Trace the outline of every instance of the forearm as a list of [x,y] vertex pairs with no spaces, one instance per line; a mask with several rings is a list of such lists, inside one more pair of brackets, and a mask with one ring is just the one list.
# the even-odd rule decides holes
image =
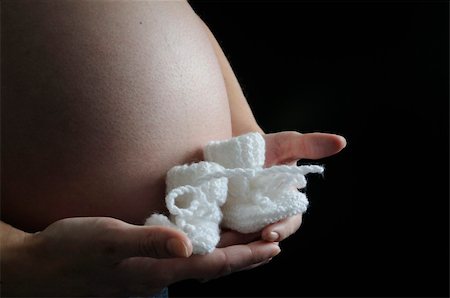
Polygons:
[[258,132],[263,133],[263,130],[259,126],[243,93],[239,83],[234,73],[228,60],[213,34],[204,23],[205,30],[208,32],[209,38],[213,47],[220,65],[226,88],[229,101],[232,125],[232,130],[233,136],[241,135],[241,134],[249,132]]

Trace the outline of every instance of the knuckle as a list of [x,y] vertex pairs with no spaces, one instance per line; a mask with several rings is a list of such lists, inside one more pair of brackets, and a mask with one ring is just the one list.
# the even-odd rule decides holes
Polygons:
[[96,219],[94,225],[95,225],[102,228],[103,229],[109,231],[116,231],[122,229],[124,225],[124,223],[118,220],[112,218],[106,217],[103,217]]
[[229,257],[225,252],[221,252],[219,255],[218,260],[219,264],[220,264],[218,272],[215,275],[215,277],[223,276],[231,274],[233,272],[231,262]]
[[249,259],[251,260],[251,264],[254,264],[259,263],[265,260],[265,259],[262,255],[258,255],[251,247],[247,247],[248,251]]
[[140,255],[145,256],[156,256],[161,255],[161,251],[151,236],[146,236],[148,237],[145,237],[141,240],[137,242],[138,248],[137,250]]

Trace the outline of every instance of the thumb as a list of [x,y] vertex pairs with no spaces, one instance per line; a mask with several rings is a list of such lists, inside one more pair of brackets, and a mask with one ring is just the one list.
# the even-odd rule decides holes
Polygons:
[[161,226],[139,226],[129,225],[125,229],[121,229],[120,236],[118,234],[114,245],[117,249],[117,255],[122,259],[132,257],[172,258],[177,257],[189,257],[192,253],[192,245],[188,237],[182,232],[172,228]]

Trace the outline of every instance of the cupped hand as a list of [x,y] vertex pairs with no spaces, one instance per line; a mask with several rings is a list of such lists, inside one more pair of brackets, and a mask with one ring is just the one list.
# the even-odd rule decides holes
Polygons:
[[[284,164],[296,164],[297,161],[303,159],[312,159],[314,160],[323,158],[339,153],[346,145],[346,140],[341,136],[333,134],[321,133],[311,133],[303,134],[293,131],[285,131],[263,135],[266,143],[266,148],[265,167]],[[266,226],[260,233],[243,234],[233,231],[227,230],[222,233],[219,247],[224,247],[228,245],[247,243],[256,239],[261,238],[267,241],[276,242],[284,240],[298,230],[302,221],[302,215],[298,214]]]
[[[333,134],[321,133],[311,133],[303,134],[291,131],[268,134],[264,136],[266,144],[266,154],[265,167],[282,164],[295,164],[298,160],[305,159],[320,159],[339,153],[346,145],[346,140],[341,136]],[[264,240],[269,241],[280,241],[285,239],[297,231],[301,225],[302,219],[302,215],[298,214],[267,226],[263,230],[261,235]]]
[[185,279],[211,279],[236,271],[242,270],[267,261],[279,252],[278,244],[259,240],[246,245],[236,245],[215,249],[211,254],[191,256],[193,247],[185,234],[174,229],[156,226],[136,226],[111,218],[70,218],[57,221],[41,232],[27,236],[20,247],[2,257],[8,262],[2,262],[2,294],[11,296],[148,296],[177,281]]

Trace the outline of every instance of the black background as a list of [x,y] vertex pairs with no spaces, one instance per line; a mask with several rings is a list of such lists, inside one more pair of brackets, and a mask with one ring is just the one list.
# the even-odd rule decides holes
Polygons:
[[325,177],[310,175],[307,191],[310,202],[302,227],[297,233],[281,243],[282,252],[270,263],[257,269],[238,273],[203,284],[195,281],[181,282],[170,289],[172,296],[449,296],[449,168],[448,8],[448,2],[326,2],[322,1],[294,2],[210,2],[190,1],[193,8],[210,27],[230,61],[259,123],[266,132],[293,130],[304,132],[318,131],[342,134],[348,141],[348,147],[338,155],[321,160],[326,167]]

